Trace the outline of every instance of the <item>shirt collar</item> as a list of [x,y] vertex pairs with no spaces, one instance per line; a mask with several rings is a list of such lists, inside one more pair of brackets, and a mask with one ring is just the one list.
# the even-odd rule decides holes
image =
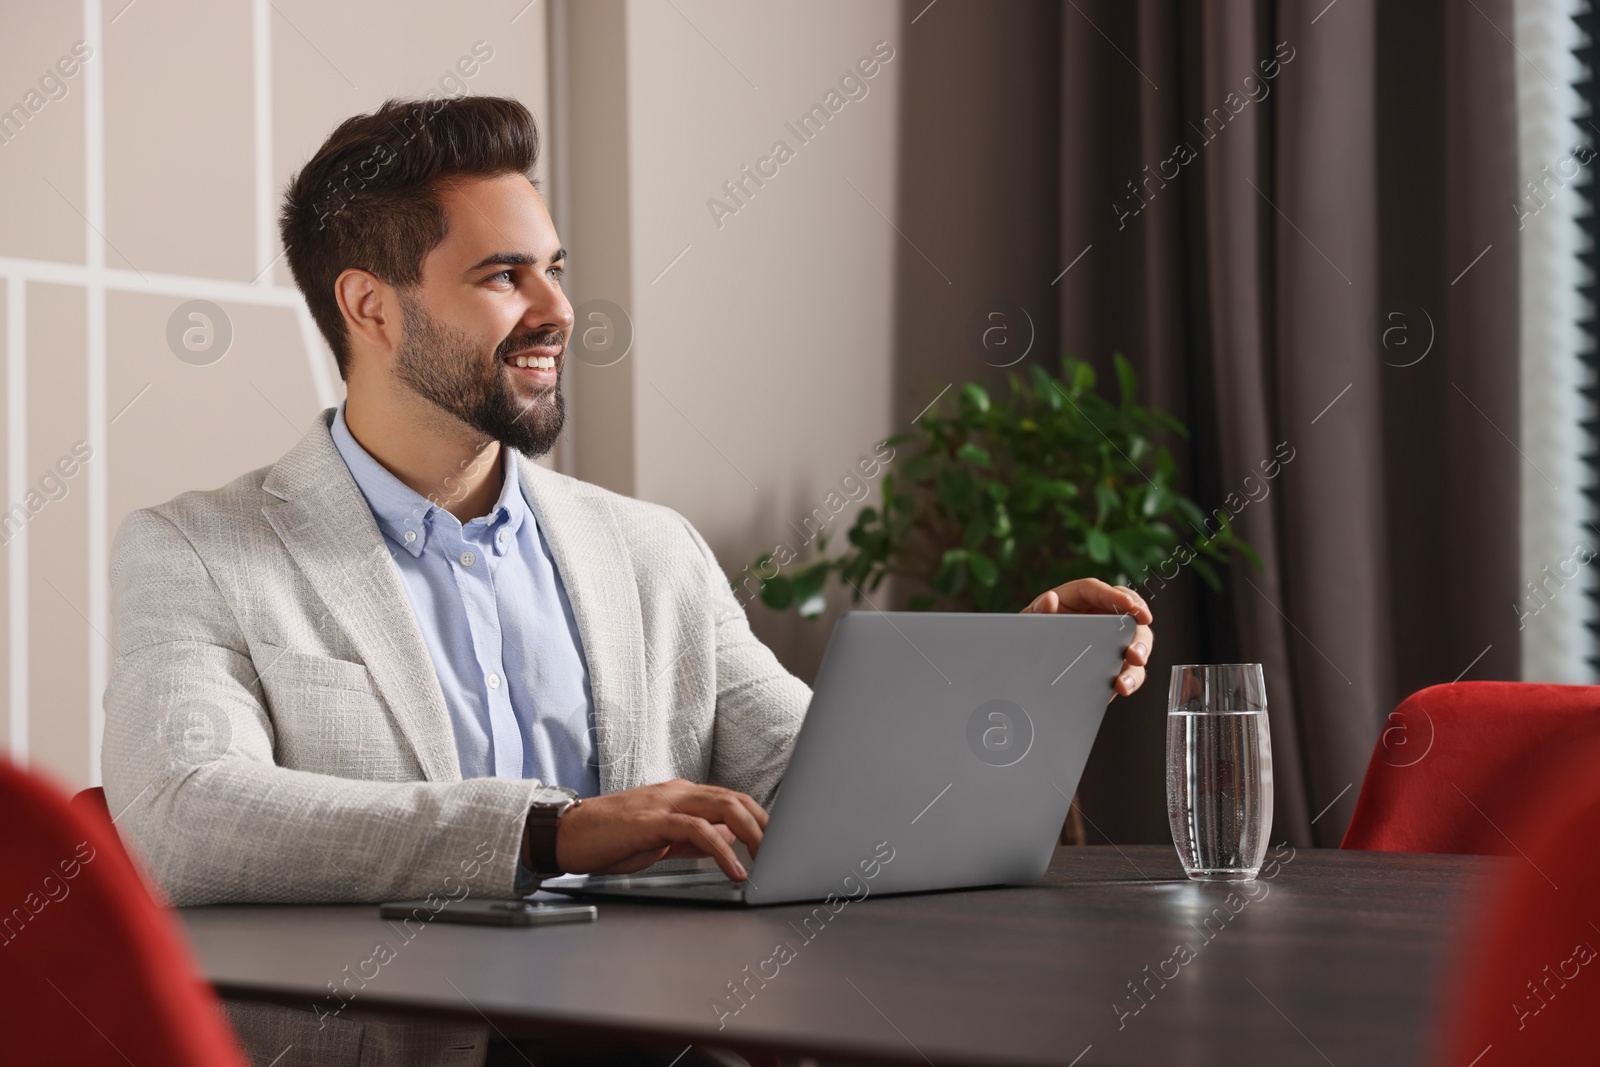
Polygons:
[[[381,531],[416,558],[421,555],[435,522],[448,525],[459,533],[462,525],[445,509],[410,488],[377,461],[354,439],[345,420],[345,403],[341,401],[329,430],[334,442],[368,504]],[[531,516],[521,489],[515,450],[501,446],[503,478],[501,492],[490,514],[468,522],[490,528],[493,551],[502,556],[514,541],[521,523]]]

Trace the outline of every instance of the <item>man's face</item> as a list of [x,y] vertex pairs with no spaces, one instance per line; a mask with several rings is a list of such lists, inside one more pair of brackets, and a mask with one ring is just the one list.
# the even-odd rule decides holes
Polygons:
[[530,456],[548,453],[563,427],[565,408],[558,386],[574,315],[560,285],[565,257],[541,198],[521,175],[505,175],[489,179],[447,179],[438,193],[448,220],[448,236],[423,260],[421,284],[401,293],[402,337],[396,361],[396,377],[417,394],[479,432]]

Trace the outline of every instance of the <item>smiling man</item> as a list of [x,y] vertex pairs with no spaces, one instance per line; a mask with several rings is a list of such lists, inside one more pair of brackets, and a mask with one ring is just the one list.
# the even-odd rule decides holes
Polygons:
[[[545,872],[634,871],[666,858],[711,856],[735,880],[745,877],[733,841],[754,852],[811,692],[756,639],[707,544],[680,514],[556,474],[530,461],[553,447],[564,420],[559,384],[574,316],[560,283],[566,255],[532,179],[539,138],[526,108],[505,98],[393,102],[342,124],[289,186],[281,219],[288,262],[347,385],[346,403],[317,415],[304,439],[275,465],[127,517],[112,552],[115,661],[105,698],[104,786],[121,828],[175,903],[363,901],[519,893]],[[478,1028],[375,1022],[343,1007],[360,996],[346,981],[335,1000],[306,1009],[229,1007],[252,1052],[295,1048],[283,1063],[337,1061],[351,1047],[388,1041],[392,1062],[482,1062]],[[1029,610],[1129,612],[1148,625],[1150,612],[1133,592],[1088,580],[1045,592]],[[1152,633],[1141,624],[1116,689],[1128,694],[1142,681]]]

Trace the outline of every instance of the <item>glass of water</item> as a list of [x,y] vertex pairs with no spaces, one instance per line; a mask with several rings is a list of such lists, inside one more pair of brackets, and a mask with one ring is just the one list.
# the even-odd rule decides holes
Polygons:
[[1171,675],[1167,740],[1167,794],[1169,821],[1180,861],[1192,880],[1252,880],[1258,873],[1266,850],[1273,812],[1273,789],[1270,742],[1262,667],[1258,664],[1174,665]]

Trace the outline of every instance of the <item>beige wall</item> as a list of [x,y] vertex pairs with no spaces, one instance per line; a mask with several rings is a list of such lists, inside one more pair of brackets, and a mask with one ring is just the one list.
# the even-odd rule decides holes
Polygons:
[[[540,4],[443,5],[412,3],[398,19],[395,4],[259,0],[227,4],[154,0],[10,7],[0,39],[0,107],[38,107],[0,149],[0,276],[6,288],[5,506],[28,502],[27,491],[82,439],[94,454],[5,548],[4,746],[75,788],[98,780],[99,704],[107,669],[106,552],[122,516],[190,488],[213,487],[275,459],[303,433],[316,409],[342,395],[330,357],[309,323],[281,258],[274,222],[282,187],[337,122],[394,95],[424,95],[480,39],[494,56],[462,83],[470,93],[515,95],[541,116],[547,104],[545,14]],[[179,304],[198,297],[216,302],[232,326],[232,347],[210,366],[183,362],[167,347],[167,321]],[[92,52],[55,99],[25,95],[81,39]]]
[[[897,121],[904,20],[899,3],[850,0],[751,7],[718,0],[586,0],[570,28],[569,53],[596,60],[617,48],[609,35],[624,35],[626,63],[616,74],[598,67],[575,85],[569,107],[574,131],[615,120],[611,100],[626,95],[626,145],[574,146],[574,174],[590,173],[592,160],[626,158],[626,189],[574,185],[574,304],[601,297],[629,308],[637,335],[629,359],[608,368],[577,367],[578,474],[680,510],[702,532],[730,576],[781,540],[803,548],[795,528],[890,430],[896,230]],[[812,675],[830,626],[772,614],[756,603],[749,608],[757,630],[803,678]],[[895,52],[843,102],[808,144],[787,127],[819,103],[879,41]],[[762,187],[747,179],[741,207],[722,188],[771,154],[780,139],[795,153]],[[580,225],[585,217],[610,220],[631,219],[620,239],[613,224],[603,236]],[[738,211],[717,221],[707,203],[714,197]],[[856,508],[851,506],[828,524],[841,537]]]
[[[20,503],[81,439],[94,454],[67,477],[1,552],[0,673],[6,707],[0,744],[75,788],[98,780],[99,703],[107,672],[106,552],[125,513],[271,462],[300,436],[315,410],[341,396],[337,376],[279,257],[274,218],[285,181],[338,121],[395,95],[422,95],[481,39],[495,55],[463,84],[470,93],[514,95],[527,103],[568,157],[545,170],[553,208],[573,257],[574,304],[599,296],[625,307],[637,337],[628,358],[610,367],[575,366],[569,385],[574,424],[555,462],[588,478],[679,509],[703,532],[730,572],[787,536],[858,458],[889,432],[895,247],[896,119],[904,15],[895,0],[745,6],[719,0],[509,0],[479,5],[138,0],[8,10],[0,45],[0,108],[38,106],[0,151],[0,282],[3,286],[5,506]],[[167,345],[168,319],[191,298],[219,304],[233,333],[227,355],[203,367],[178,359]],[[785,130],[881,40],[898,53],[809,145]],[[796,156],[719,229],[705,203],[784,138]],[[802,674],[813,668],[827,630],[753,608],[757,627]],[[80,39],[93,53],[50,99],[26,95]]]

